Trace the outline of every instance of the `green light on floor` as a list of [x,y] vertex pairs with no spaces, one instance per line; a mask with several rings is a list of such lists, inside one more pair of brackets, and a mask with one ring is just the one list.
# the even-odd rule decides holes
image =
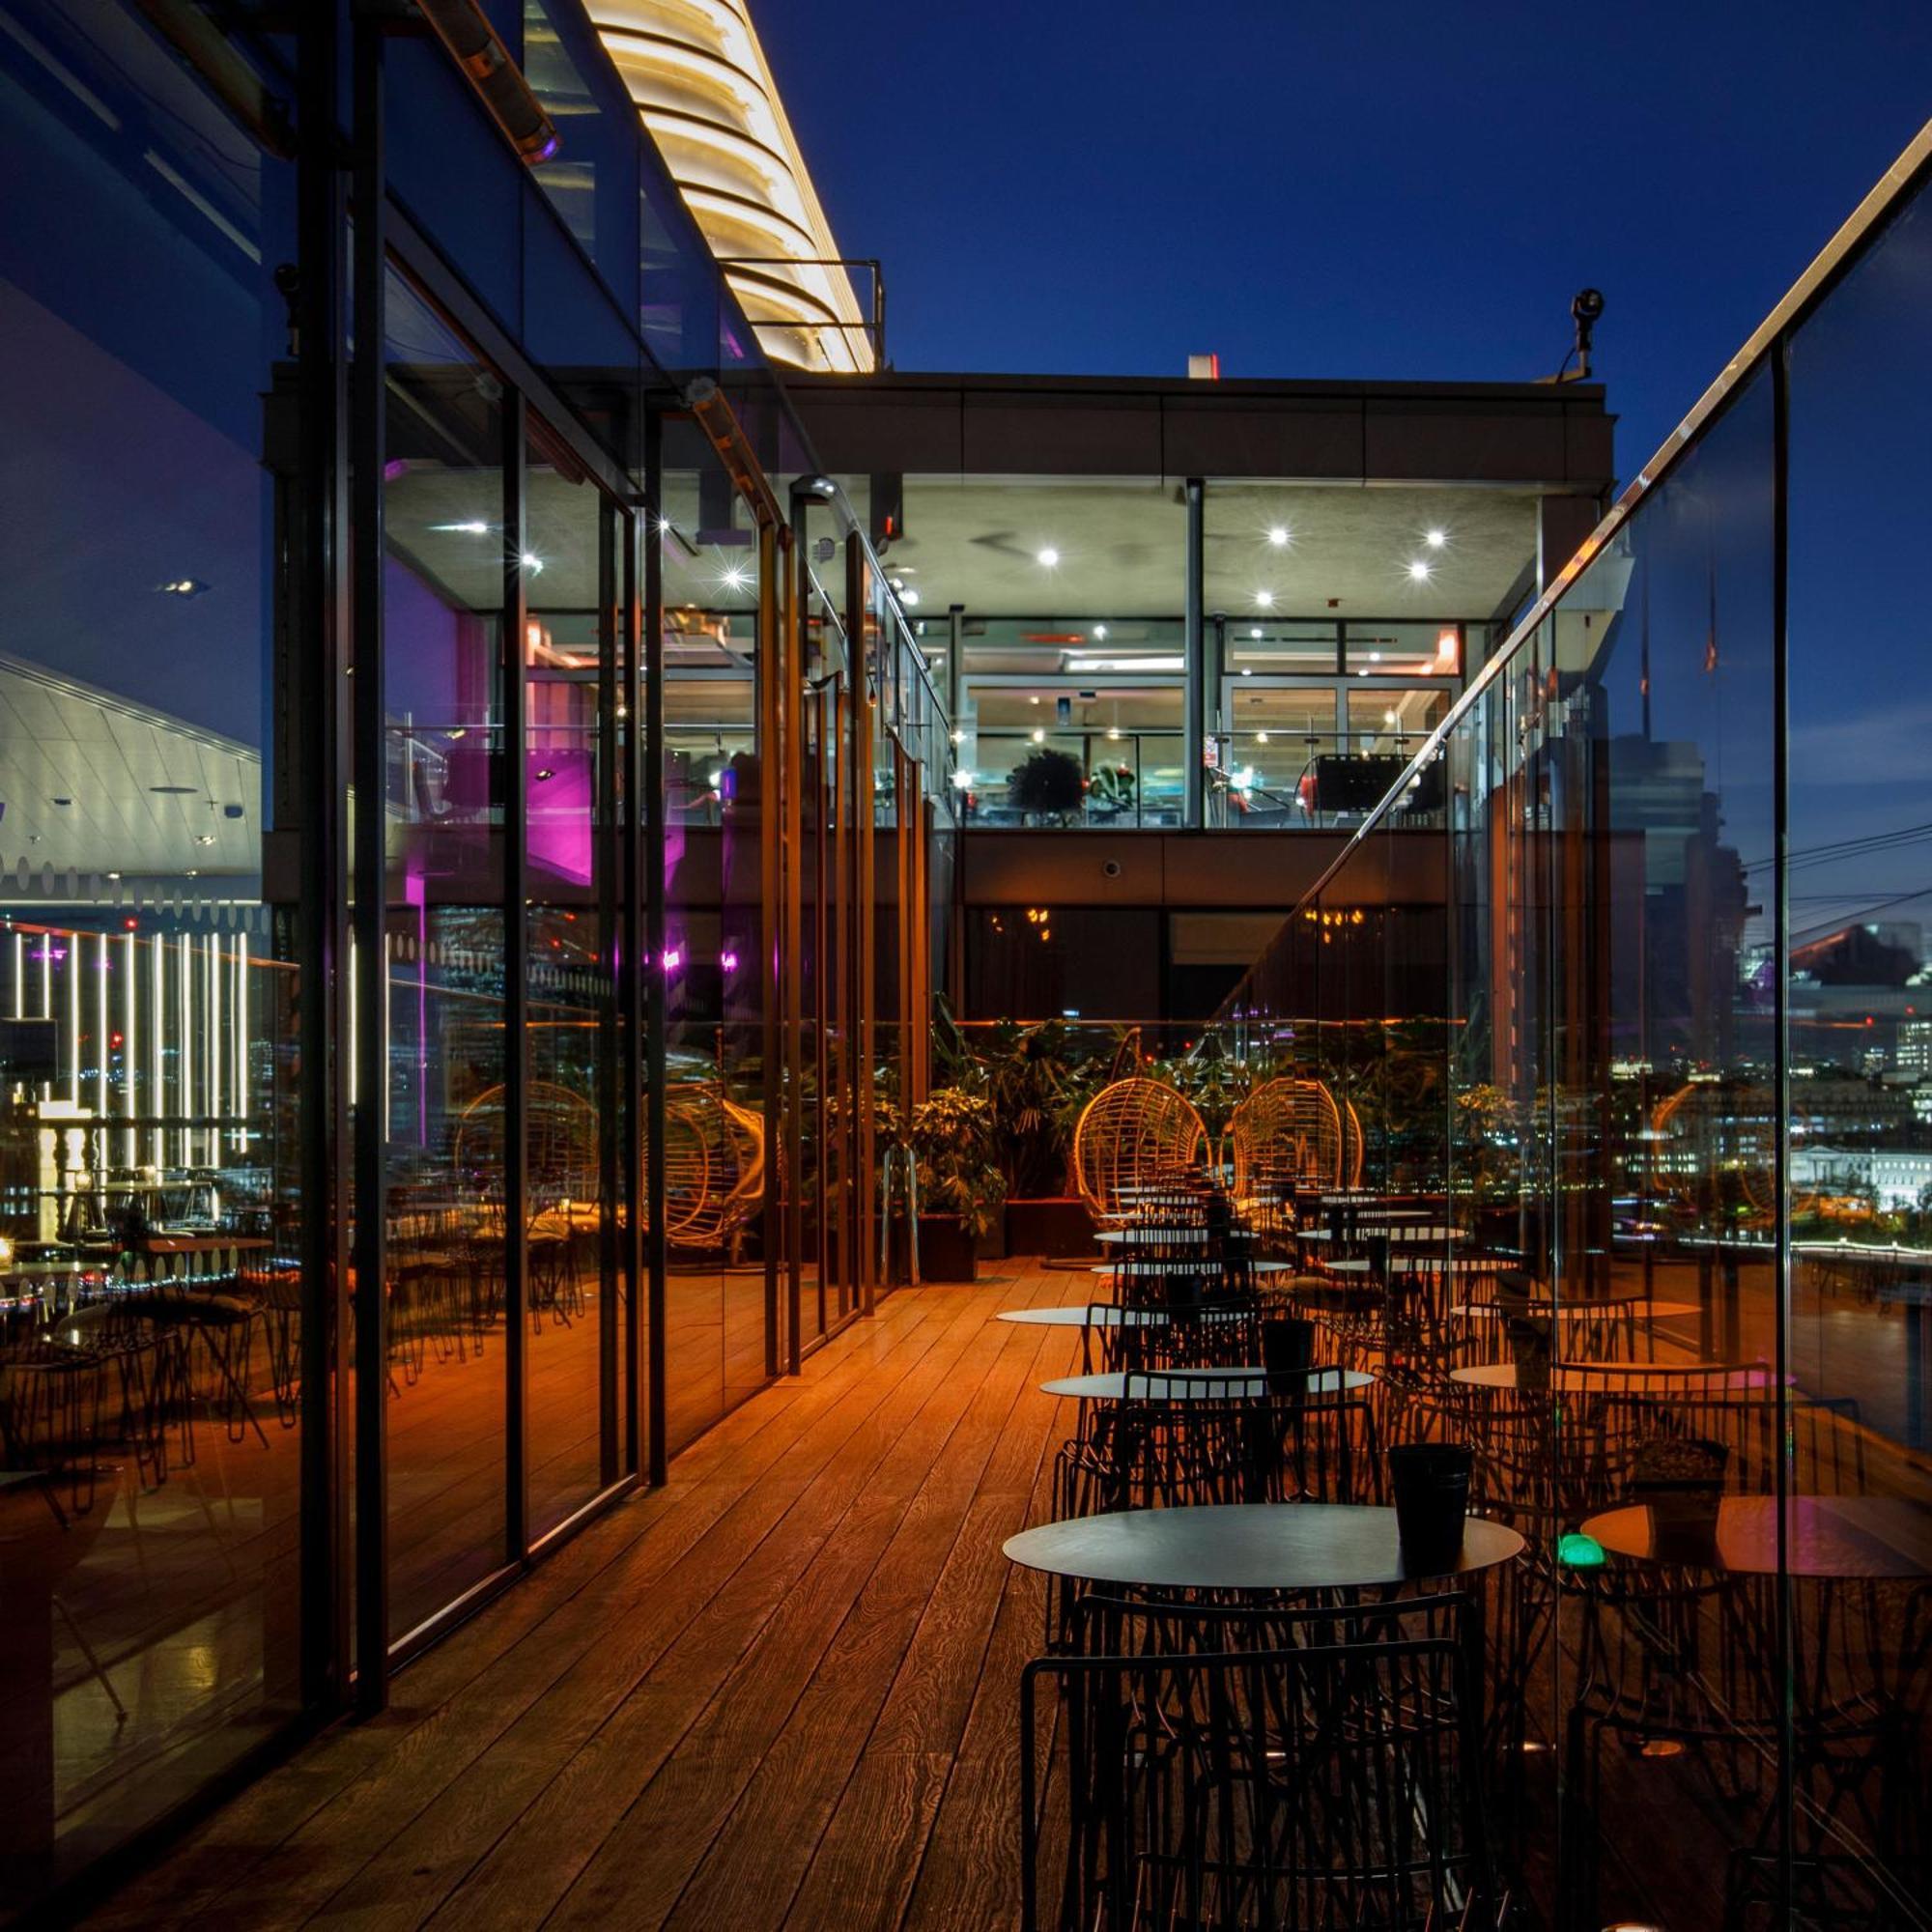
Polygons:
[[1605,1554],[1602,1546],[1593,1538],[1580,1532],[1570,1532],[1559,1537],[1556,1554],[1560,1564],[1575,1569],[1602,1567],[1605,1561]]

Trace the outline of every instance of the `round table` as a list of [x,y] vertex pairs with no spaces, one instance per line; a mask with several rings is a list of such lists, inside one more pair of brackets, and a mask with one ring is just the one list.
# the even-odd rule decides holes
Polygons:
[[[1088,1401],[1231,1401],[1259,1398],[1271,1392],[1266,1370],[1244,1366],[1213,1369],[1092,1374],[1059,1378],[1040,1383],[1043,1393]],[[1312,1394],[1337,1394],[1371,1386],[1377,1378],[1366,1371],[1322,1367],[1308,1372],[1305,1392]]]
[[[1162,1258],[1131,1258],[1119,1262],[1092,1265],[1091,1271],[1100,1275],[1157,1276],[1172,1274],[1197,1275],[1202,1272],[1202,1263],[1176,1257]],[[1231,1265],[1247,1272],[1261,1274],[1287,1271],[1293,1264],[1279,1260],[1238,1261]]]
[[[1600,1393],[1665,1399],[1677,1394],[1708,1401],[1762,1395],[1776,1386],[1775,1371],[1761,1367],[1725,1368],[1720,1364],[1665,1365],[1610,1363],[1597,1364],[1550,1363],[1547,1382],[1534,1382],[1531,1392]],[[1519,1390],[1519,1365],[1513,1361],[1463,1366],[1450,1370],[1450,1380],[1468,1386],[1500,1390]],[[1796,1378],[1786,1376],[1787,1385]]]
[[1111,1245],[1143,1241],[1183,1244],[1205,1244],[1211,1237],[1224,1239],[1230,1232],[1238,1233],[1244,1231],[1235,1230],[1211,1231],[1202,1223],[1157,1224],[1148,1223],[1129,1228],[1117,1228],[1100,1231],[1094,1237],[1098,1242]]
[[[1466,1231],[1438,1225],[1404,1228],[1381,1233],[1360,1233],[1343,1238],[1352,1238],[1364,1242],[1386,1241],[1397,1247],[1424,1246],[1466,1241],[1471,1237]],[[1296,1231],[1297,1238],[1307,1241],[1327,1242],[1335,1239],[1334,1231],[1326,1228],[1303,1228]]]
[[1444,1205],[1443,1198],[1401,1195],[1392,1196],[1368,1190],[1356,1190],[1325,1192],[1319,1196],[1320,1206],[1348,1208],[1374,1207],[1392,1202],[1402,1204],[1430,1203],[1434,1205],[1416,1206],[1405,1205],[1401,1211],[1438,1213]]
[[[997,1319],[1009,1322],[1083,1328],[1167,1325],[1171,1319],[1167,1310],[1127,1308],[1110,1302],[1080,1305],[1001,1311]],[[1243,1321],[1249,1317],[1250,1310],[1210,1308],[1195,1312],[1186,1312],[1186,1319],[1204,1322]]]
[[[1531,1302],[1520,1311],[1527,1319],[1545,1319],[1554,1314],[1559,1320],[1575,1321],[1605,1318],[1644,1321],[1690,1317],[1700,1312],[1697,1304],[1636,1297],[1565,1301],[1559,1307],[1547,1302]],[[1491,1321],[1500,1319],[1505,1311],[1498,1302],[1454,1303],[1447,1312],[1454,1319]]]
[[1523,1537],[1504,1525],[1476,1518],[1465,1519],[1463,1546],[1453,1565],[1412,1574],[1404,1562],[1393,1508],[1306,1502],[1204,1505],[1102,1514],[1041,1525],[1007,1540],[1003,1550],[1009,1559],[1028,1568],[1090,1582],[1173,1589],[1306,1591],[1388,1586],[1435,1576],[1473,1574],[1509,1560],[1524,1548]]
[[[1932,1576],[1932,1507],[1901,1498],[1863,1496],[1802,1496],[1786,1498],[1786,1575],[1816,1579],[1910,1579]],[[1657,1519],[1649,1504],[1626,1506],[1586,1520],[1581,1530],[1610,1553],[1635,1560],[1686,1564],[1686,1547],[1694,1550],[1689,1566],[1747,1575],[1777,1575],[1777,1498],[1768,1495],[1725,1495],[1719,1502],[1715,1537],[1706,1561],[1679,1525],[1664,1523],[1661,1543]]]

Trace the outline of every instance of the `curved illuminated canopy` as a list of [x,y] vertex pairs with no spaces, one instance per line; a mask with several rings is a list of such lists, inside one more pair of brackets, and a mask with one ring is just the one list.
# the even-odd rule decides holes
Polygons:
[[699,227],[754,327],[765,353],[777,361],[827,372],[864,372],[875,366],[868,319],[844,270],[832,265],[838,253],[744,0],[589,0],[592,18]]

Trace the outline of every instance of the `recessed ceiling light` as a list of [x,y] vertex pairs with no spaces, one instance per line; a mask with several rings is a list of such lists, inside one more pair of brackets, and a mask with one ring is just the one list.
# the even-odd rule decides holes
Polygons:
[[1437,526],[1427,531],[1425,535],[1425,543],[1430,549],[1438,550],[1444,547],[1446,540],[1446,532]]
[[720,579],[721,587],[734,591],[740,591],[747,587],[751,581],[749,572],[742,566],[732,565],[724,570]]
[[1398,714],[1393,708],[1384,712],[1384,722],[1386,725],[1394,726],[1398,722]]
[[156,592],[184,599],[192,599],[206,593],[211,585],[200,580],[185,577],[180,579],[162,582],[156,586]]
[[1267,541],[1270,546],[1279,549],[1285,549],[1291,544],[1291,531],[1285,526],[1273,526],[1266,532]]
[[1037,554],[1037,560],[1040,566],[1049,569],[1056,568],[1061,559],[1059,551],[1055,547],[1048,546],[1040,550]]
[[1258,607],[1264,609],[1272,609],[1274,602],[1274,593],[1269,589],[1257,589],[1254,594],[1254,600]]
[[1262,628],[1257,626],[1250,629],[1249,634],[1251,639],[1260,640],[1264,635]]
[[920,592],[915,588],[908,586],[901,588],[899,594],[902,605],[908,609],[917,607],[921,601]]
[[554,777],[554,768],[540,768],[534,774],[535,781],[546,781]]
[[214,835],[209,834],[196,835],[194,842],[199,846],[213,846],[216,841]]
[[522,565],[531,576],[540,575],[544,568],[544,563],[534,553],[525,552],[521,558]]
[[965,733],[963,729],[955,728],[952,734],[952,742],[956,745],[963,744],[965,740]]
[[1032,742],[1036,744],[1043,744],[1045,736],[1044,728],[1035,728],[1032,733]]
[[1242,667],[1240,673],[1243,676],[1253,676],[1253,670],[1251,667]]
[[1258,730],[1256,734],[1256,742],[1262,744],[1266,744],[1268,741],[1268,732],[1264,730]]
[[1106,735],[1109,740],[1118,741],[1122,735],[1120,730],[1117,726],[1108,728]]
[[1104,624],[1096,624],[1093,630],[1093,638],[1097,640],[1104,640],[1108,635],[1108,627]]
[[1428,581],[1432,573],[1432,566],[1427,560],[1418,558],[1410,561],[1406,567],[1406,573],[1410,581],[1418,583]]

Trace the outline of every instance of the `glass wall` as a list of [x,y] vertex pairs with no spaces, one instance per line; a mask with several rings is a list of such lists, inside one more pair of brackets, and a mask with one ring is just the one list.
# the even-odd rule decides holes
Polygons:
[[[798,554],[763,473],[802,465],[781,394],[746,374],[756,349],[581,12],[544,0],[494,10],[563,145],[526,167],[438,43],[324,6],[270,38],[162,40],[151,8],[29,4],[0,33],[0,298],[14,376],[4,493],[14,618],[0,659],[0,1909],[28,1909],[312,1720],[385,1702],[389,1672],[865,1301],[871,1211],[879,906],[892,907],[892,971],[926,971],[926,840],[950,821],[951,732],[915,635],[847,504],[809,596],[785,575]],[[893,983],[892,1077],[922,1091],[923,989]],[[875,769],[903,839],[888,867],[871,852]],[[388,182],[355,118],[384,99]],[[697,418],[685,376],[736,374]]]
[[302,1588],[299,1479],[308,1416],[300,1372],[297,1123],[314,1073],[298,1053],[298,898],[290,873],[264,865],[289,837],[305,749],[276,695],[276,543],[290,509],[288,314],[271,273],[293,251],[294,170],[244,139],[131,10],[23,3],[0,33],[0,332],[8,346],[8,457],[0,469],[10,615],[0,658],[0,1898],[10,1910],[117,1846],[248,1754],[300,1708],[304,1619],[327,1614]]
[[[664,580],[666,941],[655,974],[662,987],[666,1033],[666,1368],[668,1446],[673,1453],[767,1379],[775,1309],[779,1207],[766,1186],[781,1094],[770,1079],[778,1035],[768,1024],[769,918],[778,852],[768,747],[775,739],[776,668],[767,660],[777,633],[760,615],[763,595],[776,599],[781,585],[768,580],[757,519],[694,420],[668,421],[657,536]],[[700,703],[720,715],[698,721]]]
[[[1916,183],[1857,244],[1806,280],[1431,739],[1230,1003],[1254,1072],[1319,1082],[1358,1119],[1370,1184],[1440,1207],[1448,1233],[1381,1264],[1391,1435],[1470,1441],[1479,1508],[1524,1532],[1530,1553],[1495,1596],[1489,1630],[1495,1815],[1522,1893],[1551,1923],[1913,1923],[1924,1865],[1921,1788],[1932,1740],[1932,1482],[1924,1463],[1926,1208],[1918,1009],[1927,973],[1915,852],[1925,840],[1909,697],[1918,473],[1932,417],[1909,368],[1932,286],[1932,222]],[[1406,801],[1437,769],[1448,923],[1408,910],[1418,846]]]

